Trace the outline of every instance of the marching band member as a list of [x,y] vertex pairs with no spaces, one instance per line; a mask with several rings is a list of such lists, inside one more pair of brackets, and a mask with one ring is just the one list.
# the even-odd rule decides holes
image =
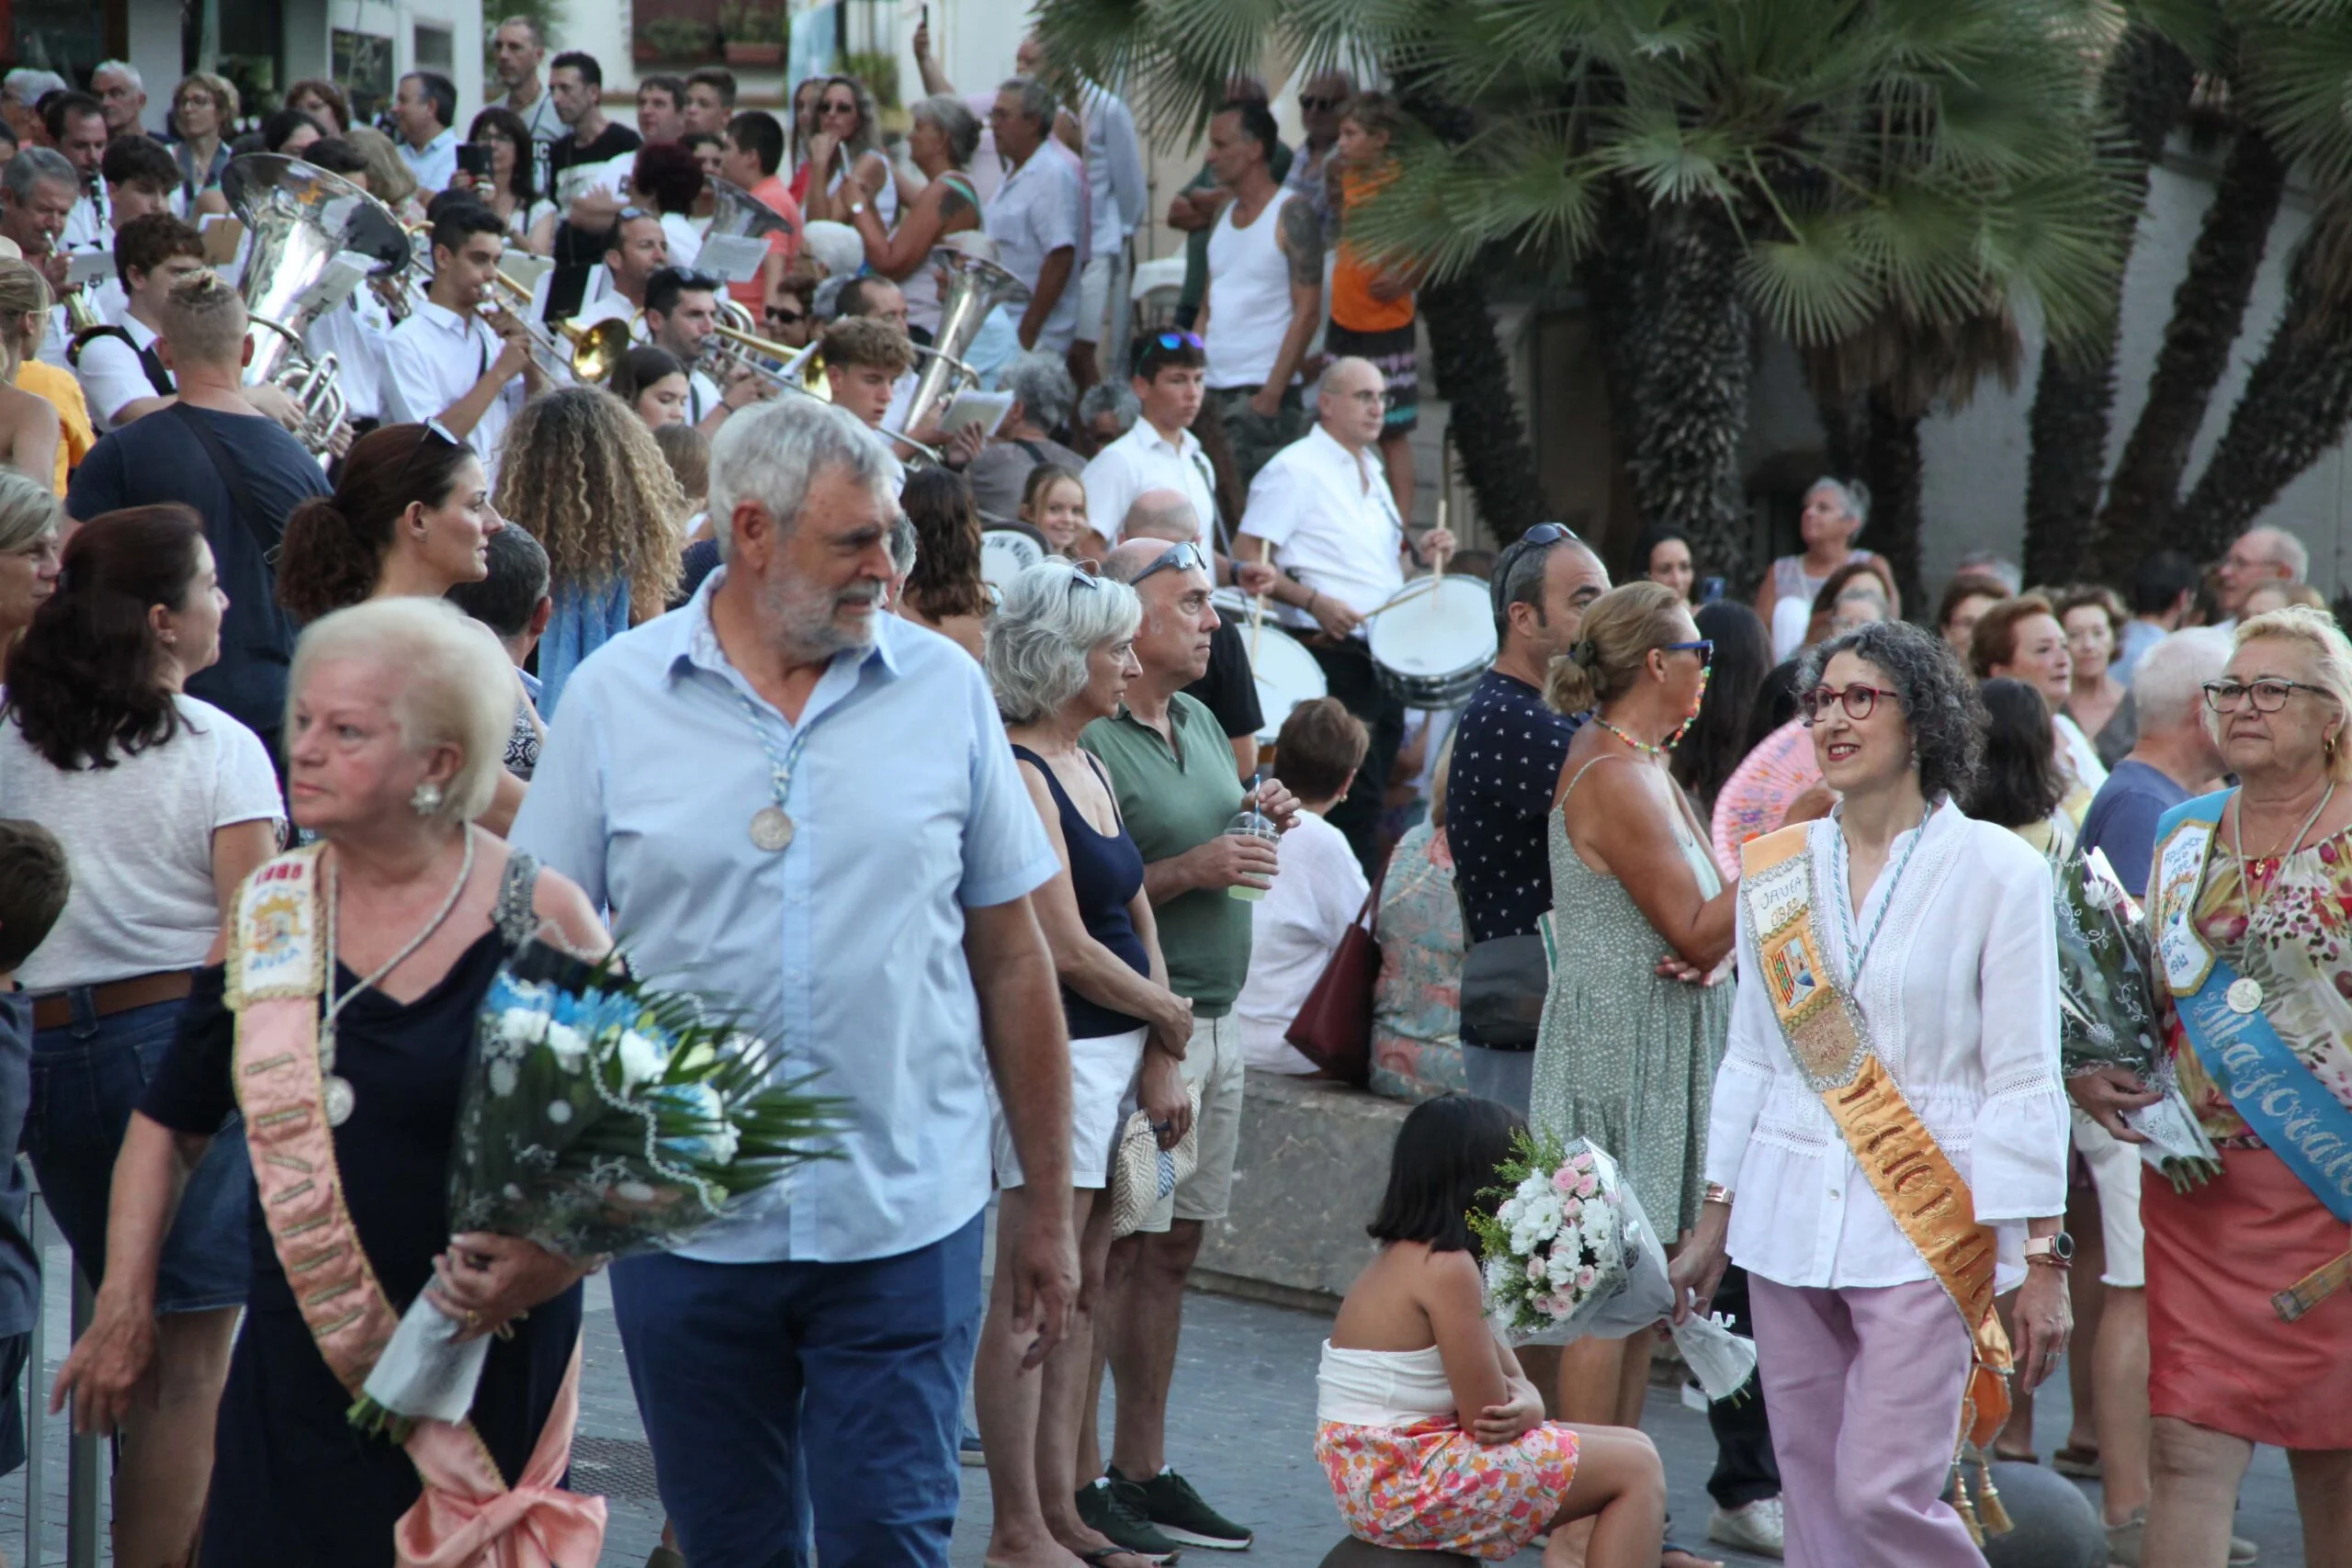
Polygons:
[[503,225],[496,216],[475,203],[448,203],[432,227],[433,279],[424,304],[394,330],[389,342],[386,413],[401,421],[438,421],[453,438],[471,444],[493,474],[504,431],[526,397],[542,389],[545,378],[534,356],[532,338],[520,317],[501,310],[493,322],[482,315],[503,248]]
[[904,468],[897,445],[883,429],[885,416],[891,406],[896,380],[911,367],[914,357],[910,341],[900,329],[872,317],[844,317],[831,323],[823,333],[821,352],[831,401],[861,420],[890,455],[899,484],[904,482]]
[[164,211],[132,220],[116,237],[114,260],[127,304],[119,324],[106,325],[79,342],[74,357],[92,419],[101,432],[113,429],[165,407],[175,399],[175,382],[157,346],[162,326],[161,313],[173,286],[206,268],[203,243],[196,228]]
[[[384,296],[388,292],[403,302],[404,313],[412,313],[422,301],[412,282],[417,269],[413,267],[397,276],[371,281],[354,288],[345,302],[316,317],[305,337],[304,349],[315,360],[331,352],[338,361],[337,384],[345,403],[345,416],[356,440],[384,422],[388,344],[397,321]],[[370,189],[366,157],[341,138],[329,138],[311,145],[305,160],[365,189]]]
[[112,228],[104,212],[106,196],[101,177],[101,163],[109,139],[103,107],[96,97],[78,92],[69,92],[51,98],[42,116],[53,146],[74,169],[81,191],[67,221],[62,243],[67,250],[103,249]]
[[[51,148],[23,146],[0,173],[0,236],[14,242],[23,258],[42,274],[54,299],[62,296],[67,269],[61,243],[74,205],[80,197],[80,178],[73,164]],[[62,368],[67,338],[62,306],[51,310],[50,326],[40,349],[40,359]]]
[[624,208],[607,240],[602,267],[592,276],[588,297],[572,319],[576,325],[591,325],[612,319],[628,322],[633,341],[649,341],[643,313],[651,276],[669,265],[669,236],[659,215],[644,209]]
[[647,285],[645,320],[650,343],[674,355],[690,372],[686,421],[714,439],[729,416],[744,406],[775,395],[775,386],[746,366],[737,366],[723,389],[696,365],[702,361],[719,324],[718,291],[721,281],[707,274],[673,265],[655,273]]

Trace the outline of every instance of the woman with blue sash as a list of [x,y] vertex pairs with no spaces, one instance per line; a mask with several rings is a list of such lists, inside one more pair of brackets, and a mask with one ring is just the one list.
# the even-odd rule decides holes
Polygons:
[[2289,1450],[2309,1562],[2352,1562],[2352,1292],[2344,1291],[2352,1245],[2352,646],[2324,613],[2293,606],[2242,623],[2224,675],[2204,686],[2210,728],[2238,788],[2194,799],[2166,813],[2158,829],[2149,912],[2165,1010],[2165,1043],[2188,1100],[2222,1157],[2220,1176],[2184,1193],[2159,1180],[2143,1184],[2154,1490],[2143,1559],[2152,1568],[2202,1568],[2223,1562],[2237,1490],[2257,1442]]

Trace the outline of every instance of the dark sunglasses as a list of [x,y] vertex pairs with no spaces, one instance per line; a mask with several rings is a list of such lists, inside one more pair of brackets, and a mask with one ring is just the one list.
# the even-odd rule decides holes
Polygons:
[[1338,107],[1346,101],[1343,97],[1336,96],[1315,96],[1301,94],[1298,99],[1299,107],[1306,112],[1323,112]]
[[789,326],[800,324],[808,319],[808,313],[800,310],[786,310],[770,308],[764,311],[764,319],[772,324]]
[[1136,587],[1155,573],[1168,570],[1207,570],[1207,564],[1196,542],[1187,541],[1175,544],[1129,581],[1129,586]]
[[1545,522],[1529,527],[1516,539],[1505,547],[1497,558],[1490,581],[1490,597],[1495,612],[1498,616],[1504,614],[1510,568],[1532,552],[1547,549],[1554,545],[1564,542],[1581,542],[1578,536],[1564,524]]
[[427,446],[437,442],[451,448],[463,448],[467,445],[455,435],[435,417],[423,422],[420,435],[392,481],[392,490],[397,491]]

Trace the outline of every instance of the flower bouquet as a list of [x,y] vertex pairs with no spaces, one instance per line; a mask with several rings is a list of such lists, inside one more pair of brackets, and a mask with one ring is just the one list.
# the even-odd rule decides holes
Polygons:
[[[1483,1252],[1487,1312],[1493,1324],[1514,1343],[1564,1343],[1590,1335],[1621,1337],[1670,1317],[1675,1306],[1662,1245],[1611,1156],[1581,1137],[1566,1144],[1521,1132],[1514,1141],[1514,1156],[1498,1169],[1502,1184],[1479,1195],[1496,1202],[1467,1216]],[[1720,1317],[1691,1318],[1670,1328],[1676,1344],[1711,1401],[1737,1395],[1754,1372],[1757,1354],[1752,1341],[1732,1334]]]
[[2061,1046],[2064,1069],[2070,1077],[2111,1066],[2125,1068],[2165,1098],[2149,1106],[2123,1112],[2126,1124],[2150,1140],[2140,1147],[2143,1157],[2182,1192],[2219,1174],[2219,1156],[2178,1089],[2168,1054],[2160,1046],[2158,1005],[2147,923],[2140,907],[2119,880],[2103,852],[2095,849],[2059,866],[2056,877],[2056,919],[2061,990]]
[[[672,1248],[719,1217],[730,1199],[768,1187],[802,1161],[829,1156],[819,1141],[836,1125],[834,1102],[808,1094],[808,1077],[782,1079],[780,1050],[710,1014],[694,996],[656,990],[628,977],[617,953],[593,965],[535,939],[520,948],[490,986],[477,1020],[478,1048],[463,1089],[449,1182],[452,1230],[518,1235],[575,1261]],[[469,1409],[490,1340],[456,1341],[464,1327],[421,1296],[410,1306],[348,1415],[353,1426],[403,1438],[415,1419],[461,1420]]]

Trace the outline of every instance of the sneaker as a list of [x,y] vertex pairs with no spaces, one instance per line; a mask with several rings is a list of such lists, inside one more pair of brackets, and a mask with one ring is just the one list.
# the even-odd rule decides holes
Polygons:
[[1113,1468],[1105,1472],[1113,1490],[1125,1493],[1131,1503],[1164,1538],[1181,1544],[1222,1551],[1248,1550],[1254,1540],[1251,1531],[1228,1520],[1210,1507],[1191,1484],[1170,1469],[1164,1469],[1157,1475],[1140,1483],[1128,1480]]
[[1106,1476],[1078,1491],[1076,1500],[1077,1512],[1084,1524],[1125,1550],[1162,1563],[1173,1561],[1180,1551],[1179,1544],[1159,1530],[1134,1500],[1135,1489]]
[[1718,1506],[1713,1510],[1706,1532],[1708,1540],[1775,1559],[1784,1555],[1782,1502],[1777,1495],[1728,1509]]
[[958,1460],[961,1466],[968,1468],[984,1468],[986,1461],[981,1438],[973,1427],[967,1426],[961,1428],[958,1446]]
[[2248,1568],[2256,1562],[2259,1552],[2257,1544],[2248,1539],[2231,1536],[2227,1559],[2230,1568]]

